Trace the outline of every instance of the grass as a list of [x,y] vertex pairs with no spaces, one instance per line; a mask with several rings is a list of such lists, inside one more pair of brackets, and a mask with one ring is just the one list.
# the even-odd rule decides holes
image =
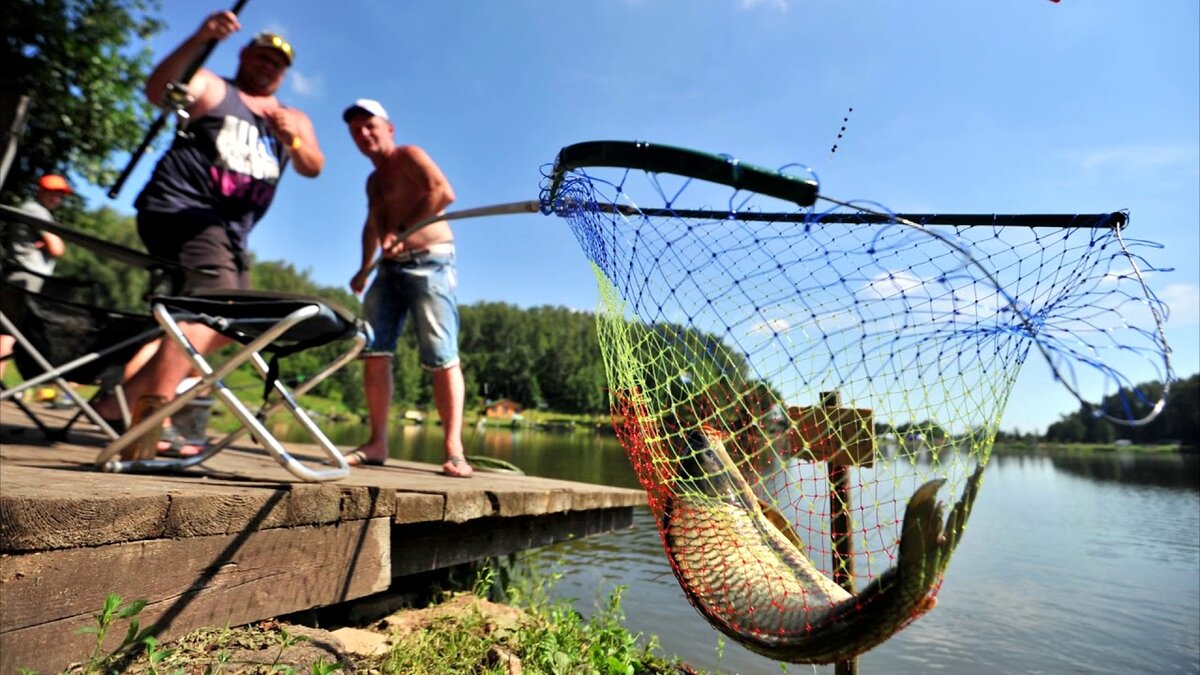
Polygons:
[[[467,672],[505,674],[517,667],[525,673],[590,673],[612,675],[695,672],[677,660],[656,655],[658,639],[631,633],[622,626],[625,617],[620,604],[625,587],[617,586],[590,618],[585,619],[564,601],[548,601],[547,585],[557,581],[556,577],[521,591],[514,587],[507,591],[508,600],[524,610],[509,621],[482,610],[483,604],[471,603],[466,611],[444,615],[399,638],[387,654],[355,665],[387,674],[420,673],[447,675]],[[471,595],[482,599],[491,593],[495,577],[492,567],[485,567],[476,580]]]
[[[616,586],[589,619],[574,611],[566,601],[550,601],[548,589],[558,577],[529,580],[500,592],[513,606],[507,607],[488,602],[485,597],[496,594],[494,566],[485,565],[475,578],[471,593],[444,593],[430,608],[398,613],[419,615],[419,621],[392,621],[391,626],[406,626],[391,633],[391,648],[384,654],[360,658],[334,653],[299,631],[309,630],[271,620],[243,627],[200,628],[169,644],[162,645],[137,623],[144,599],[125,604],[120,597],[111,594],[92,626],[84,630],[97,635],[93,653],[63,673],[98,675],[121,672],[148,674],[171,673],[310,673],[320,675],[346,670],[396,675],[413,673],[431,675],[534,673],[574,673],[604,675],[645,675],[699,672],[676,659],[660,656],[658,639],[628,632],[621,623],[626,619],[620,604],[625,587]],[[125,639],[110,652],[103,648],[105,637],[125,621]]]

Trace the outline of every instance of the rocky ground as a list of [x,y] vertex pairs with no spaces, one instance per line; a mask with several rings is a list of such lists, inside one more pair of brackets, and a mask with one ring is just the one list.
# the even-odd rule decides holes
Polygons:
[[[158,647],[166,654],[154,665],[144,654],[128,668],[131,673],[171,672],[204,673],[266,673],[289,672],[302,673],[333,672],[332,664],[341,663],[340,673],[379,673],[378,667],[394,644],[409,635],[437,623],[469,616],[483,616],[482,629],[488,632],[513,629],[527,617],[521,610],[462,593],[437,605],[422,609],[399,610],[361,628],[345,627],[327,630],[279,621],[268,621],[244,627],[199,629],[178,640]],[[494,649],[488,656],[490,667],[502,663],[511,675],[522,673],[520,660],[513,654]]]

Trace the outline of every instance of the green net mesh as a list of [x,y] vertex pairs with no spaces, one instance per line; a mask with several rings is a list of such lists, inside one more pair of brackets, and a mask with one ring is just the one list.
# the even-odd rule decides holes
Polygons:
[[569,171],[542,196],[545,208],[567,219],[594,268],[600,291],[599,335],[608,372],[614,424],[659,524],[667,557],[688,599],[713,626],[754,651],[785,661],[824,664],[869,650],[934,605],[944,573],[965,524],[1018,370],[1035,348],[1065,373],[1081,363],[1107,380],[1122,383],[1103,355],[1107,347],[1154,361],[1165,352],[1158,333],[1128,327],[1128,307],[1148,304],[1139,276],[1123,274],[1134,261],[1116,228],[1092,221],[1068,228],[922,226],[889,216],[875,204],[845,204],[828,211],[800,209],[763,196],[670,175],[595,167]]

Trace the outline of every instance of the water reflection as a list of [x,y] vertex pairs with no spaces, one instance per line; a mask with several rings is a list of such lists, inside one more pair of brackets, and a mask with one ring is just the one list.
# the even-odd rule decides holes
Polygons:
[[1062,472],[1097,481],[1113,482],[1151,487],[1171,488],[1200,491],[1200,455],[1169,454],[1145,456],[1127,453],[1113,453],[1109,461],[1104,461],[1103,456],[1098,458],[1094,455],[1066,455],[1049,457],[1056,469]]
[[[990,465],[964,539],[948,570],[936,609],[860,660],[863,673],[992,673],[1125,672],[1200,673],[1200,466],[1195,457],[1094,454],[1069,456],[995,455]],[[779,673],[779,666],[730,642],[718,651],[718,636],[688,604],[663,555],[661,541],[649,510],[638,509],[632,529],[527,552],[519,564],[563,575],[553,594],[574,599],[577,610],[589,616],[596,600],[618,583],[629,586],[623,605],[630,629],[660,636],[663,649],[703,669],[745,673]],[[618,444],[612,437],[581,434],[556,435],[518,430],[490,430],[479,434],[465,433],[469,453],[500,457],[535,475],[637,488],[636,479]],[[429,462],[440,461],[440,429],[407,427],[393,434],[394,457]],[[341,446],[362,442],[363,428],[332,429],[331,434]],[[814,673],[809,666],[789,666],[787,673]],[[872,518],[869,509],[856,513],[856,518]]]

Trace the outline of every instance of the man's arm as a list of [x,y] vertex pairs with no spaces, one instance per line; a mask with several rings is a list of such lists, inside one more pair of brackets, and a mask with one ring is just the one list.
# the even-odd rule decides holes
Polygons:
[[379,230],[380,220],[378,216],[376,207],[377,203],[373,193],[375,177],[373,173],[368,180],[368,214],[363,227],[361,239],[362,253],[360,267],[350,282],[350,287],[353,293],[357,294],[361,293],[373,268],[376,252],[380,244],[380,235]]
[[[144,90],[147,99],[154,105],[162,105],[168,84],[180,80],[184,72],[210,40],[222,40],[242,27],[236,15],[229,11],[220,11],[208,16],[199,28],[156,66],[147,80]],[[196,103],[205,102],[201,109],[209,109],[216,104],[207,100],[223,94],[213,83],[223,81],[212,72],[202,68],[195,73],[190,82],[186,83],[189,95],[195,99]]]
[[65,246],[63,240],[58,236],[48,232],[42,231],[40,241],[35,244],[36,247],[41,248],[46,255],[52,258],[60,258],[65,252]]

